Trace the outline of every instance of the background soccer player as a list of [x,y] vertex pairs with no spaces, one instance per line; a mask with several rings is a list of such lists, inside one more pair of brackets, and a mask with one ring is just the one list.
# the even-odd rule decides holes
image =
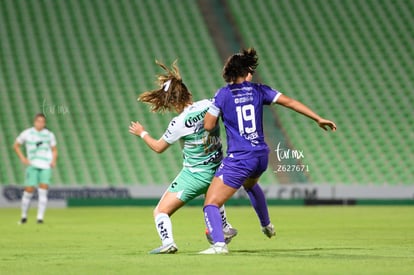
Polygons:
[[[255,50],[251,48],[230,56],[224,67],[223,77],[228,84],[220,89],[216,93],[213,104],[206,115],[204,122],[205,129],[209,131],[215,128],[220,115],[226,128],[228,146],[227,155],[222,164],[218,169],[206,196],[204,210],[205,221],[214,242],[210,248],[199,253],[202,254],[223,254],[228,252],[220,226],[221,221],[218,208],[242,186],[248,190],[256,188],[260,176],[267,169],[269,149],[264,140],[262,114],[263,116],[263,105],[268,105],[276,103],[287,107],[312,119],[322,128],[336,130],[336,125],[331,121],[322,118],[305,105],[278,92],[265,85],[251,83],[252,75],[258,65],[258,58]],[[274,228],[269,219],[266,202],[264,196],[255,196],[253,205],[260,219],[263,232],[269,236],[274,235]]]
[[[27,214],[35,188],[38,187],[38,204],[37,223],[43,223],[44,216],[47,205],[47,198],[48,186],[50,182],[52,171],[56,164],[58,152],[57,151],[55,135],[51,131],[46,128],[46,119],[45,115],[40,113],[35,116],[34,121],[34,126],[23,131],[17,138],[14,144],[14,150],[23,164],[27,165],[25,177],[25,187],[22,198],[21,209],[22,210],[20,223],[23,224],[27,222]],[[24,143],[26,147],[26,156],[21,152],[21,147]]]
[[[172,119],[164,135],[159,140],[153,139],[139,122],[131,122],[129,129],[130,133],[141,137],[146,144],[155,152],[162,153],[172,144],[181,139],[183,144],[184,167],[165,192],[154,211],[154,216],[156,227],[162,242],[162,246],[151,251],[151,254],[175,253],[178,249],[173,238],[170,216],[187,202],[206,192],[217,168],[220,164],[222,159],[222,147],[219,135],[219,127],[214,127],[208,132],[204,130],[204,117],[211,104],[210,100],[204,100],[193,102],[192,95],[182,81],[178,68],[174,62],[172,70],[157,62],[168,74],[158,76],[160,88],[156,90],[145,92],[139,97],[139,101],[150,104],[153,112],[171,111],[180,114]],[[224,207],[219,210],[220,221],[220,230],[225,233],[226,242],[230,241],[238,232],[227,223]]]

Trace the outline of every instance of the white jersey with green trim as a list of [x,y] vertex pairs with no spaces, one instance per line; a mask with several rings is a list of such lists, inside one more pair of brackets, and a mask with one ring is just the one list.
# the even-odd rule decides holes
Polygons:
[[26,148],[26,154],[31,166],[42,169],[48,169],[51,167],[50,164],[52,160],[52,152],[51,148],[56,145],[56,141],[55,136],[52,132],[45,128],[40,131],[38,131],[33,127],[23,131],[16,139],[17,143],[21,144],[25,144]]
[[171,144],[181,139],[183,142],[183,166],[190,169],[191,172],[203,171],[209,169],[215,169],[220,165],[223,156],[222,149],[222,145],[220,137],[220,129],[218,125],[214,130],[209,132],[204,129],[204,117],[212,103],[211,100],[204,100],[198,101],[185,108],[183,112],[176,117],[172,119],[168,127],[163,136],[163,138],[167,143]]

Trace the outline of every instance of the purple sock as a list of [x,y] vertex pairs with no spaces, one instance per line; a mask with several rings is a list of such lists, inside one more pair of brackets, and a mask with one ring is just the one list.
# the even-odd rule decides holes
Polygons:
[[255,210],[262,226],[267,226],[270,222],[269,214],[268,212],[267,203],[263,191],[259,185],[260,184],[256,184],[251,188],[249,189],[245,189],[247,193],[249,196],[251,203]]
[[224,236],[222,226],[222,221],[219,208],[217,206],[213,205],[206,205],[203,210],[204,212],[204,216],[206,225],[214,242],[214,243],[219,242],[224,242]]

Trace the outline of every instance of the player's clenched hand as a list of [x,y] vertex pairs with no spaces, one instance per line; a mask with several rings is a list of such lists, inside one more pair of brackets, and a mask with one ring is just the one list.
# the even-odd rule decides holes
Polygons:
[[326,131],[327,131],[329,127],[332,131],[336,131],[337,128],[335,123],[331,121],[325,119],[321,119],[317,121],[317,122],[319,126],[320,127]]
[[137,121],[138,122],[131,122],[130,126],[129,127],[129,133],[133,134],[137,136],[140,136],[145,130],[143,126]]

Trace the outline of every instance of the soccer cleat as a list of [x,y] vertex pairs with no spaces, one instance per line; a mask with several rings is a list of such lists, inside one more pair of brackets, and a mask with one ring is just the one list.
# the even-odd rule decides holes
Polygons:
[[[229,244],[236,235],[237,237],[238,232],[237,229],[233,228],[230,227],[225,230],[223,230],[225,241],[226,244]],[[212,238],[210,233],[209,232],[207,228],[205,232],[207,240],[210,244],[214,244],[214,242]]]
[[270,224],[264,227],[262,227],[262,232],[269,238],[271,238],[276,235],[276,232],[273,224],[270,223]]
[[173,243],[168,245],[159,247],[149,252],[149,254],[173,254],[177,252],[178,250],[178,249],[175,243]]
[[209,255],[214,254],[228,254],[228,249],[226,244],[224,243],[219,243],[219,242],[209,246],[211,247],[207,249],[200,252],[198,253],[201,254]]
[[43,220],[39,219],[37,220],[37,224],[43,224],[44,223]]
[[27,218],[21,218],[21,220],[17,223],[21,225],[23,224],[26,224],[27,222]]

